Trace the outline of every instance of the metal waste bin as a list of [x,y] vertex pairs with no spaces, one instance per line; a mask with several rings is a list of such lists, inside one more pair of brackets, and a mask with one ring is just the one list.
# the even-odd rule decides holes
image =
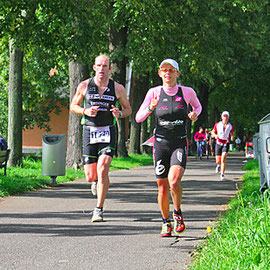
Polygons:
[[56,177],[59,176],[64,176],[65,174],[66,152],[66,135],[62,134],[61,135],[51,134],[43,134],[42,137],[42,175],[49,176],[51,177],[52,183],[54,186],[56,183]]
[[261,190],[260,188],[262,195],[264,191],[270,187],[270,113],[267,115],[258,122],[259,126],[259,143],[258,147],[259,151],[259,157],[260,175]]
[[252,142],[253,140],[254,155],[254,159],[258,160],[259,156],[259,148],[258,150],[259,144],[259,133],[256,133],[253,137]]

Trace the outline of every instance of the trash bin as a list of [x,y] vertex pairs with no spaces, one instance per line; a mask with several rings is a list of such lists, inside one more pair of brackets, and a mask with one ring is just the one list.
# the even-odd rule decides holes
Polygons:
[[270,113],[267,115],[258,122],[259,126],[259,146],[258,144],[259,152],[259,157],[260,175],[261,190],[260,188],[262,195],[264,191],[270,187]]
[[259,154],[259,148],[258,150],[259,144],[259,133],[256,133],[253,137],[252,141],[253,141],[254,157],[254,159],[258,160],[259,156],[258,158]]
[[59,176],[64,176],[65,174],[66,152],[66,135],[63,134],[59,135],[47,134],[43,134],[42,139],[42,175],[49,176],[51,177],[52,183],[54,186],[56,183],[56,177]]

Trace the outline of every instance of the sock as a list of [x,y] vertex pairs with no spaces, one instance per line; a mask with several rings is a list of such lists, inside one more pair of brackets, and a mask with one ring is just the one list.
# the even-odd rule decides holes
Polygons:
[[174,214],[177,215],[181,215],[182,213],[180,208],[178,211],[174,210]]
[[170,218],[164,219],[163,217],[163,223],[167,223],[170,222]]

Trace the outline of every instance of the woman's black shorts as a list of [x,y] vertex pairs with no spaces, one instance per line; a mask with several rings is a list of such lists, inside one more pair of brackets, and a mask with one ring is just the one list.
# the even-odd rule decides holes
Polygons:
[[184,168],[185,170],[187,159],[187,139],[185,138],[180,139],[176,140],[167,140],[167,139],[156,136],[154,144],[154,163],[156,178],[160,179],[169,177],[168,176],[169,170],[172,165],[178,165]]

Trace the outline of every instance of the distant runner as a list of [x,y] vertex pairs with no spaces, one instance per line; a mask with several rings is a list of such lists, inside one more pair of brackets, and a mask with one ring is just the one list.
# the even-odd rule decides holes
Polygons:
[[222,114],[221,119],[223,119],[219,122],[215,123],[214,127],[212,131],[212,135],[216,138],[216,148],[215,152],[216,156],[216,173],[220,172],[220,176],[221,180],[225,180],[225,176],[226,162],[227,154],[229,150],[229,140],[233,141],[234,137],[233,138],[234,129],[232,124],[228,122],[229,116],[229,112],[225,110]]

